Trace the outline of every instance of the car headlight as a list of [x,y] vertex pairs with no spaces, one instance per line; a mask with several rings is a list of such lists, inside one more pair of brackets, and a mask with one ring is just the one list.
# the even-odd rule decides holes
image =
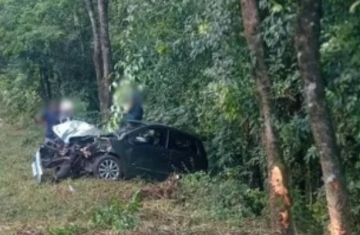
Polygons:
[[98,145],[101,150],[104,150],[109,151],[112,146],[111,143],[110,139],[105,139],[105,138],[103,139],[99,139],[98,141]]

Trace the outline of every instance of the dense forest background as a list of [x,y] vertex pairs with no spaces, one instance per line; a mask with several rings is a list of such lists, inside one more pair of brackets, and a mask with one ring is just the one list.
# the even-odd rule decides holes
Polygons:
[[[196,134],[204,140],[211,164],[211,173],[242,184],[243,188],[238,194],[251,194],[251,215],[258,215],[266,208],[267,170],[266,153],[261,146],[263,117],[260,112],[253,70],[252,51],[246,40],[241,5],[239,0],[181,0],[177,1],[159,0],[110,0],[105,8],[105,25],[108,29],[109,41],[110,68],[107,75],[98,77],[94,52],[97,46],[87,3],[92,3],[93,13],[97,12],[98,6],[95,2],[66,0],[51,1],[37,0],[0,0],[0,99],[2,112],[7,114],[2,118],[16,122],[28,122],[38,111],[42,103],[49,99],[64,96],[77,100],[80,105],[75,115],[89,122],[99,123],[106,118],[113,124],[118,122],[121,115],[122,100],[121,94],[128,84],[134,84],[142,89],[146,98],[145,109],[145,119],[170,125]],[[278,145],[288,171],[293,217],[297,228],[312,234],[319,230],[325,231],[329,219],[324,185],[319,157],[311,129],[311,123],[303,94],[304,90],[298,63],[296,20],[300,11],[299,1],[283,0],[275,1],[259,0],[258,5],[260,23],[258,29],[263,41],[268,76],[272,81],[270,97],[276,118],[273,123],[278,135]],[[323,0],[321,11],[320,51],[321,77],[324,82],[326,99],[335,132],[341,163],[350,196],[351,217],[360,218],[360,70],[360,6],[353,0]],[[360,223],[351,223],[352,231],[359,231]],[[110,114],[103,116],[100,111],[108,108]],[[108,101],[101,100],[110,88]],[[99,24],[100,32],[104,25]]]

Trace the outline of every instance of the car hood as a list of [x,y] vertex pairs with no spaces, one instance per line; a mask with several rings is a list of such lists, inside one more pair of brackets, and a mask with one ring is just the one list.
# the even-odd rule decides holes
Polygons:
[[101,134],[101,130],[96,127],[95,126],[82,121],[72,120],[74,121],[70,121],[57,125],[56,124],[53,128],[54,133],[62,140],[66,143],[70,143],[69,142],[70,139],[76,137],[93,136],[97,136]]

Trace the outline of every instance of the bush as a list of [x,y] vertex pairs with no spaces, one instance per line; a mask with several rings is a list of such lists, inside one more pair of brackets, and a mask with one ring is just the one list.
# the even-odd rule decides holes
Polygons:
[[2,109],[2,117],[7,119],[7,121],[23,121],[28,120],[34,116],[37,110],[38,106],[40,102],[40,98],[35,89],[29,89],[30,84],[29,84],[25,75],[20,73],[16,75],[14,71],[13,73],[11,73],[0,75],[0,102]]
[[193,208],[202,214],[201,216],[207,217],[210,219],[221,219],[225,220],[230,219],[236,219],[254,217],[260,215],[266,204],[266,197],[264,192],[261,192],[257,189],[251,189],[246,185],[236,179],[220,176],[212,177],[203,173],[197,173],[197,174],[185,176],[181,182],[182,193],[184,197],[191,201],[188,203],[197,208]]
[[93,227],[97,228],[108,229],[112,229],[119,233],[125,230],[130,230],[136,228],[139,224],[139,218],[138,216],[141,206],[139,198],[139,194],[138,192],[134,194],[132,199],[129,203],[125,203],[121,200],[117,199],[112,200],[109,204],[104,207],[93,213],[90,223]]

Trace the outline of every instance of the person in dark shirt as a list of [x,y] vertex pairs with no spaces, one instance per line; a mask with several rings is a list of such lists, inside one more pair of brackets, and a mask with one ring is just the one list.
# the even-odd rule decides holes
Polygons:
[[141,95],[138,91],[134,91],[131,95],[130,102],[129,106],[124,115],[124,119],[127,120],[141,121],[143,118],[143,112],[142,99]]
[[45,127],[45,142],[47,142],[55,140],[56,136],[54,132],[53,131],[53,126],[57,125],[60,123],[59,118],[59,107],[58,102],[54,101],[50,101],[49,103],[43,112],[41,116],[37,121],[37,122]]

